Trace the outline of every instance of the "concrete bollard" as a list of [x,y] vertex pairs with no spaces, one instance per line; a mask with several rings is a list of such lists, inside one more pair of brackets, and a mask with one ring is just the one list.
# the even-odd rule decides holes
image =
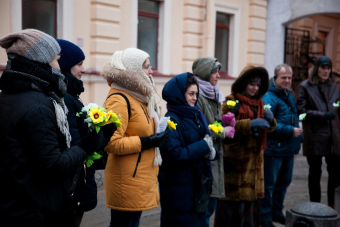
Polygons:
[[335,199],[334,203],[335,202],[334,204],[335,206],[335,210],[340,214],[340,187],[339,187],[335,189],[335,196],[334,201]]
[[340,227],[340,215],[333,209],[324,204],[312,202],[307,202],[305,203],[299,204],[292,208],[286,211],[286,227]]

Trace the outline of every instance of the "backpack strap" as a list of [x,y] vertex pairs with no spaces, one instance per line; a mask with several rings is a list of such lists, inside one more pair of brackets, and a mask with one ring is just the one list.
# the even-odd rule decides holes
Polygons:
[[130,104],[128,99],[124,94],[120,93],[114,93],[107,97],[108,98],[104,101],[106,102],[106,100],[107,100],[113,95],[118,95],[122,96],[125,100],[127,104],[128,110],[128,119],[130,120],[131,113],[131,109]]

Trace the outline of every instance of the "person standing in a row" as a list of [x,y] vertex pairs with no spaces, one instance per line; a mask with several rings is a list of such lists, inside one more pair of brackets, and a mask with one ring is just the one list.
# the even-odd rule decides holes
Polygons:
[[329,206],[334,208],[334,198],[335,188],[340,185],[340,179],[338,175],[340,160],[340,136],[339,107],[334,107],[333,104],[336,104],[340,99],[339,89],[333,81],[332,74],[332,61],[327,57],[322,55],[316,62],[313,70],[309,78],[301,83],[297,103],[298,114],[307,114],[305,118],[302,122],[303,126],[303,155],[307,157],[307,161],[309,165],[308,185],[310,200],[312,202],[321,202],[321,188],[320,184],[322,169],[321,170],[323,156],[327,164],[327,170],[329,175],[327,193]]
[[226,197],[219,200],[216,211],[215,222],[215,226],[249,227],[256,226],[259,221],[259,199],[264,197],[263,155],[263,151],[266,146],[267,133],[274,131],[276,127],[276,121],[273,117],[273,113],[268,109],[264,109],[264,104],[261,99],[267,91],[269,87],[268,71],[262,67],[246,66],[232,85],[232,94],[226,97],[226,102],[223,103],[222,110],[223,114],[230,112],[234,114],[236,119],[235,132],[235,137],[232,139],[225,138],[224,141],[227,154],[233,166],[225,174],[225,187]]
[[[225,99],[225,98],[219,88],[218,83],[220,76],[221,63],[215,58],[209,57],[199,58],[195,60],[192,66],[192,70],[198,83],[199,91],[198,105],[200,109],[205,116],[208,124],[213,124],[216,120],[220,121],[222,117],[221,104]],[[215,211],[218,198],[222,198],[225,197],[224,186],[224,166],[223,161],[224,151],[223,138],[232,136],[228,130],[232,127],[225,127],[223,133],[219,136],[213,133],[213,142],[214,146],[219,153],[218,160],[211,162],[211,166],[214,182],[212,187],[212,191],[205,217],[206,226],[209,226],[210,218]]]
[[157,128],[159,109],[155,97],[155,87],[153,79],[149,56],[146,52],[135,48],[128,48],[123,51],[116,51],[111,58],[110,62],[104,66],[101,74],[107,81],[110,87],[104,106],[107,111],[111,110],[120,115],[122,126],[118,128],[105,149],[108,155],[104,178],[105,182],[106,206],[111,209],[111,222],[110,227],[135,227],[139,226],[139,220],[143,211],[158,207],[159,203],[158,185],[157,178],[159,169],[158,167],[162,162],[161,156],[159,150],[157,149],[166,137],[166,133],[155,133]]
[[32,29],[16,32],[0,38],[0,46],[6,49],[8,56],[8,62],[0,80],[0,179],[2,183],[0,190],[0,215],[1,225],[14,227],[29,226],[41,227],[45,226],[52,227],[75,227],[70,189],[70,177],[83,163],[87,155],[100,148],[96,146],[98,134],[90,134],[82,138],[76,146],[71,146],[71,137],[66,116],[67,110],[63,99],[67,89],[65,76],[59,70],[60,46],[54,38],[40,31]]
[[162,94],[163,99],[167,102],[167,113],[164,115],[168,117],[177,125],[176,129],[167,129],[168,135],[168,140],[160,148],[163,161],[158,178],[159,180],[161,208],[161,227],[171,227],[175,226],[180,227],[202,227],[206,226],[206,211],[208,207],[213,178],[211,171],[211,166],[210,161],[214,159],[216,154],[205,117],[197,105],[199,94],[198,84],[194,76],[190,73],[183,73],[173,78],[166,83],[163,89]]
[[294,161],[294,155],[300,151],[302,140],[302,130],[299,126],[299,120],[295,103],[295,99],[293,95],[290,91],[293,73],[292,68],[286,64],[279,64],[274,71],[274,77],[270,80],[271,84],[269,90],[262,99],[264,103],[271,106],[271,109],[277,122],[277,126],[275,130],[267,136],[267,143],[268,147],[264,152],[264,173],[265,197],[260,200],[261,204],[261,223],[263,227],[274,227],[273,221],[285,224],[285,217],[283,213],[283,204],[287,189],[292,180]]
[[[58,61],[61,71],[65,76],[67,80],[67,92],[65,95],[65,104],[68,110],[67,118],[70,132],[72,138],[71,142],[71,146],[77,145],[83,137],[87,136],[89,132],[88,127],[88,123],[84,121],[86,117],[84,113],[78,117],[76,115],[84,106],[80,99],[79,95],[85,90],[81,78],[84,71],[83,63],[85,59],[85,56],[82,50],[76,45],[66,40],[56,39],[61,48],[60,57]],[[95,171],[96,167],[95,163],[90,167],[86,167],[85,162],[83,165],[79,166],[74,176],[72,176],[74,181],[72,183],[71,188],[76,224],[79,227],[85,211],[89,211],[95,208],[97,204],[97,185],[95,181]],[[101,128],[100,137],[105,137],[108,141],[115,131],[117,127],[113,124],[107,124]],[[98,139],[98,143],[102,143],[103,139]],[[105,144],[100,145],[105,147]]]

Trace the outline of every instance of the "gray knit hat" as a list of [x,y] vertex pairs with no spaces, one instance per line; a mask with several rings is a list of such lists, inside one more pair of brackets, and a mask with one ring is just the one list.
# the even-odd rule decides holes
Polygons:
[[49,63],[59,54],[61,50],[59,45],[55,39],[51,36],[41,31],[33,29],[26,29],[19,32],[13,33],[0,38],[0,46],[6,49],[6,53],[14,53],[20,55],[29,59],[43,63]]

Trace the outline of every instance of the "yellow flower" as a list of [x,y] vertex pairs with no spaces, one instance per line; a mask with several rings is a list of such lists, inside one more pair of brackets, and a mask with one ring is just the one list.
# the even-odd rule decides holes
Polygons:
[[167,123],[168,123],[168,127],[170,130],[175,129],[176,131],[176,127],[177,123],[176,125],[173,121],[168,120]]
[[114,122],[115,126],[120,127],[122,124],[119,118]]
[[236,102],[231,100],[228,100],[227,102],[227,106],[230,108],[234,108],[236,106]]
[[111,118],[116,118],[117,116],[116,112],[115,114],[111,109],[110,111],[106,113],[106,120],[107,118],[108,122],[112,122],[113,119]]
[[224,130],[220,122],[215,121],[213,124],[209,124],[208,126],[211,131],[218,135],[222,135],[221,134],[223,131]]
[[209,125],[210,130],[217,134],[218,132],[218,127],[215,125]]
[[103,122],[105,119],[105,112],[103,112],[100,108],[96,107],[93,108],[89,110],[89,115],[93,123],[97,124]]

